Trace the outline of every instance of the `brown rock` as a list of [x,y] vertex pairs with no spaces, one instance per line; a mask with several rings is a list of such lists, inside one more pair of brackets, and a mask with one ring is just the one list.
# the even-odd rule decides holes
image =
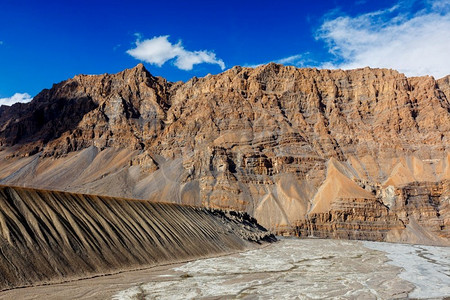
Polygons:
[[[322,220],[317,214],[337,214],[343,201],[358,207],[358,226],[391,219],[392,230],[400,230],[398,220],[405,222],[404,215],[410,216],[406,210],[390,208],[399,189],[412,182],[441,184],[450,177],[450,85],[448,76],[437,81],[428,76],[408,78],[394,70],[367,68],[347,71],[335,70],[299,69],[271,63],[254,69],[235,67],[218,75],[192,79],[185,83],[172,83],[149,74],[142,65],[113,75],[77,76],[40,93],[31,103],[4,107],[0,111],[0,144],[4,149],[0,154],[1,182],[5,183],[192,204],[220,208],[230,208],[247,211],[264,225],[278,231],[294,232],[299,224],[311,219]],[[406,194],[424,204],[417,204],[417,211],[428,210],[417,222],[419,227],[435,218],[424,198]],[[349,234],[339,236],[385,239],[387,234]],[[389,210],[375,219],[363,219],[381,207]],[[438,211],[440,222],[449,224],[448,213]],[[439,207],[448,207],[448,197],[439,197]],[[448,239],[448,233],[437,232],[435,227],[431,232]],[[360,201],[366,201],[367,205],[360,209]]]

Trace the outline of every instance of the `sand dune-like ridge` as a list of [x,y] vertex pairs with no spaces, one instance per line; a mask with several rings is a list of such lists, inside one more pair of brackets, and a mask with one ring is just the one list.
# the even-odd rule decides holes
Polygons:
[[160,203],[81,194],[23,188],[0,186],[0,289],[74,279],[182,260],[245,249],[250,246],[250,241],[259,242],[263,240],[269,241],[274,238],[246,214],[222,212],[167,203]]

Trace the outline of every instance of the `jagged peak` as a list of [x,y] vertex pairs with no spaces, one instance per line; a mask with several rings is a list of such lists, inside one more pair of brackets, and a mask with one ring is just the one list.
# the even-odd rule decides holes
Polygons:
[[139,63],[134,67],[130,69],[133,70],[136,72],[143,72],[150,73],[145,67],[143,63]]
[[143,63],[138,63],[137,65],[132,68],[126,69],[116,74],[121,74],[126,75],[130,74],[137,75],[142,75],[146,77],[154,77],[145,67]]

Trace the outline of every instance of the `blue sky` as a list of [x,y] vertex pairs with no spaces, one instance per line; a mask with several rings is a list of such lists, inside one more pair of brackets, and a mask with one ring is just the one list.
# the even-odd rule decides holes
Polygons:
[[209,73],[216,74],[235,65],[252,66],[273,61],[300,67],[353,68],[365,66],[395,68],[410,76],[430,74],[438,78],[450,73],[450,0],[392,1],[383,0],[329,1],[264,1],[83,1],[30,1],[0,0],[0,105],[18,101],[28,101],[41,90],[77,74],[114,73],[142,62],[153,75],[163,76],[172,81],[187,80],[193,76],[203,76]]

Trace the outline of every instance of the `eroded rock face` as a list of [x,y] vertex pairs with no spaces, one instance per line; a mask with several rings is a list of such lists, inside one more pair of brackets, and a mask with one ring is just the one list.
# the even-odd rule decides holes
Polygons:
[[[419,226],[434,218],[424,198],[408,194],[407,198],[421,203],[413,214],[396,205],[398,188],[414,182],[442,183],[450,178],[450,127],[449,76],[438,80],[428,76],[408,78],[394,70],[367,68],[347,71],[335,70],[300,69],[274,64],[253,68],[235,67],[221,74],[174,83],[153,76],[141,65],[117,74],[92,76],[81,75],[43,91],[29,104],[22,104],[0,108],[1,180],[6,183],[174,202],[246,211],[272,230],[291,233],[312,220],[336,220],[350,214],[343,222],[348,225],[354,214],[361,232],[371,231],[369,224],[386,221],[390,225],[380,234],[330,234],[339,237],[362,237],[379,240],[386,239],[390,231],[397,230],[396,237],[407,227],[409,216],[414,216]],[[52,113],[38,119],[33,112],[51,107],[55,103],[65,103],[61,116]],[[439,197],[439,207],[448,207],[448,197]],[[439,211],[441,221],[448,224],[448,213]],[[446,228],[434,232],[448,239]],[[345,231],[358,230],[354,225],[345,226]],[[55,127],[54,131],[47,133],[47,127]],[[373,230],[381,232],[375,224]],[[419,217],[422,210],[428,211]]]
[[[161,124],[165,118],[164,108],[168,107],[168,91],[173,84],[169,83],[164,79],[151,76],[141,64],[134,68],[114,75],[80,75],[55,85],[49,90],[44,90],[35,97],[30,104],[17,104],[0,111],[1,130],[0,137],[0,146],[7,146],[34,142],[44,156],[59,156],[92,146],[102,149],[109,147],[124,147],[132,149],[143,149],[142,142],[157,135],[163,126]],[[17,153],[21,155],[28,155],[28,147],[24,147]]]
[[306,219],[299,221],[296,227],[296,234],[300,236],[310,236],[326,238],[365,239],[383,241],[410,242],[421,243],[425,242],[439,244],[446,244],[450,236],[449,209],[449,196],[448,192],[449,180],[437,182],[414,182],[395,188],[393,197],[394,201],[389,207],[382,202],[385,197],[377,198],[342,198],[335,200],[328,211],[320,213],[310,213]]

